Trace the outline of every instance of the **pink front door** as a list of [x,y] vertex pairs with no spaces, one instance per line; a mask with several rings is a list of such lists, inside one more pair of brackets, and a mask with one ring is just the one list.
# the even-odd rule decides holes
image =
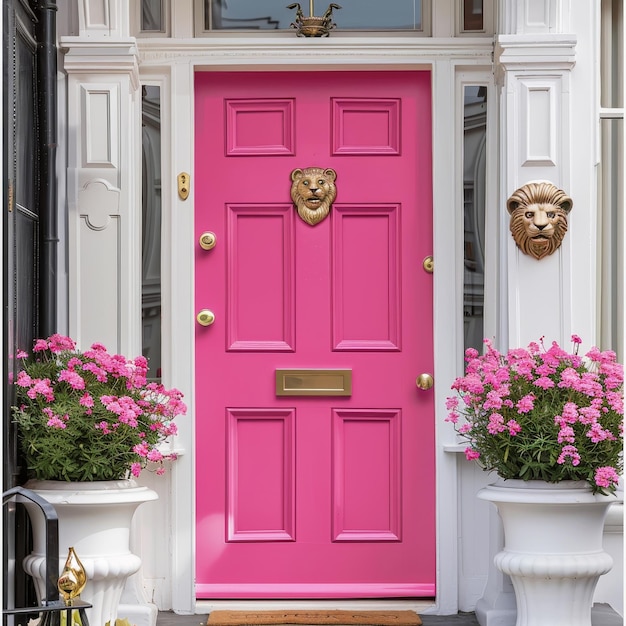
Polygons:
[[[206,232],[215,233],[215,248],[195,248],[195,302],[197,311],[209,309],[215,321],[196,330],[196,595],[200,598],[430,597],[435,595],[434,393],[416,388],[416,375],[433,370],[432,275],[424,270],[423,259],[432,253],[432,223],[430,74],[426,72],[313,72],[197,73],[195,84],[195,204],[196,242]],[[310,167],[335,170],[337,195],[328,217],[313,226],[301,219],[290,198],[291,172]]]

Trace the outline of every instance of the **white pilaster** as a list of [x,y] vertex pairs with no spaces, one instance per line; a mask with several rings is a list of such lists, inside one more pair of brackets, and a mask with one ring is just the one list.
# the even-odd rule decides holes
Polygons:
[[133,39],[118,39],[99,37],[86,42],[83,36],[62,38],[61,45],[64,55],[63,69],[67,73],[68,103],[68,187],[69,237],[69,331],[83,349],[97,341],[103,343],[109,350],[131,355],[141,354],[140,319],[140,294],[137,290],[141,251],[136,244],[138,230],[141,226],[141,185],[133,173],[138,159],[140,120],[139,110],[140,100],[136,47]]
[[[570,73],[574,65],[576,38],[569,35],[501,35],[496,44],[497,70],[502,84],[501,103],[501,207],[504,212],[507,198],[518,188],[532,180],[548,180],[570,195]],[[548,344],[554,340],[568,347],[572,331],[571,316],[571,236],[568,232],[559,250],[540,260],[524,254],[509,237],[507,252],[509,306],[508,325],[508,345],[514,347],[524,346],[544,335]],[[576,219],[577,202],[574,197],[574,208],[569,217],[570,222]]]

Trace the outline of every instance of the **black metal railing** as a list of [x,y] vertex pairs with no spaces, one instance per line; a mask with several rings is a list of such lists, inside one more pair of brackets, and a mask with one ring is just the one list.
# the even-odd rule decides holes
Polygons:
[[56,511],[52,505],[36,493],[23,487],[17,486],[3,492],[3,506],[10,501],[28,500],[38,506],[44,516],[45,524],[45,592],[37,606],[23,607],[15,607],[14,602],[5,597],[3,601],[3,626],[25,626],[30,619],[40,619],[38,626],[74,626],[78,624],[89,626],[88,620],[85,609],[90,608],[91,604],[78,600],[73,600],[71,605],[67,605],[64,601],[59,599],[58,581],[59,573],[59,558],[58,517]]

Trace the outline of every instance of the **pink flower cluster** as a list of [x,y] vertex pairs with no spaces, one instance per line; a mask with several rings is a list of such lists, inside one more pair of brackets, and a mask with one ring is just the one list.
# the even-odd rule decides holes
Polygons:
[[546,350],[542,338],[539,343],[531,343],[527,349],[510,349],[505,356],[497,351],[489,340],[485,340],[486,351],[482,356],[474,349],[467,349],[465,375],[456,379],[451,387],[459,394],[447,399],[448,420],[470,445],[465,452],[469,460],[479,459],[486,469],[495,470],[509,478],[538,478],[554,481],[585,478],[596,488],[614,490],[622,467],[621,450],[623,435],[623,366],[617,363],[615,353],[592,348],[584,357],[577,355],[581,339],[573,334],[574,350],[569,354],[554,341]]
[[[56,333],[47,339],[38,339],[34,343],[32,360],[28,360],[28,354],[20,350],[18,357],[24,359],[24,368],[19,373],[15,382],[21,403],[15,412],[27,450],[47,449],[52,463],[56,462],[55,447],[62,447],[65,442],[59,438],[61,430],[68,435],[67,449],[73,454],[76,448],[85,453],[85,459],[99,459],[105,462],[109,454],[112,463],[136,476],[150,463],[157,463],[156,474],[164,473],[163,461],[175,459],[175,454],[165,454],[160,448],[161,443],[178,432],[174,418],[187,412],[179,389],[166,389],[162,384],[147,381],[148,363],[144,356],[128,359],[120,355],[110,354],[102,344],[94,343],[88,351],[78,353],[74,340]],[[46,418],[40,425],[34,417],[37,411]],[[59,451],[59,463],[64,462]]]

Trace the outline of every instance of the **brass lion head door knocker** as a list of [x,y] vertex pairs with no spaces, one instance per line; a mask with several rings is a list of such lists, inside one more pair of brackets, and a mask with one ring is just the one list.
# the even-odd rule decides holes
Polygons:
[[327,217],[336,197],[336,190],[335,181],[337,176],[336,171],[330,168],[309,167],[302,169],[294,169],[291,173],[291,197],[300,217],[310,225],[315,225]]
[[538,260],[553,253],[559,248],[568,228],[567,217],[573,206],[573,201],[566,193],[548,181],[529,183],[517,189],[507,201],[507,209],[510,215],[510,230],[517,245],[525,254],[532,256]]

